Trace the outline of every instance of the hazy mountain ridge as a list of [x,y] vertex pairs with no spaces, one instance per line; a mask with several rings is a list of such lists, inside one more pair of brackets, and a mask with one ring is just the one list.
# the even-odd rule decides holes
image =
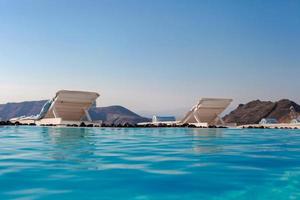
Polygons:
[[105,123],[110,124],[122,124],[126,123],[135,124],[141,122],[147,122],[151,120],[149,119],[141,116],[133,112],[126,108],[121,106],[115,105],[116,106],[100,107],[96,107],[91,109],[89,113],[90,113],[92,119],[95,120],[101,120]]
[[[150,121],[150,119],[141,116],[121,106],[110,106],[106,107],[92,107],[89,112],[93,120],[100,120],[107,124],[126,124],[124,123],[137,124],[135,123]],[[40,111],[47,100],[43,100],[39,101],[29,101],[17,103],[0,104],[0,120],[8,120],[15,117],[37,115]]]
[[300,114],[300,105],[288,99],[283,99],[275,102],[255,100],[250,102],[246,104],[240,104],[238,107],[223,118],[225,122],[230,123],[237,123],[238,125],[249,124],[255,124],[259,123],[262,118],[274,118],[278,120],[279,122],[284,123],[288,123],[291,121],[290,110],[291,106],[293,106],[296,112]]
[[3,120],[8,120],[14,117],[27,116],[29,116],[39,114],[43,106],[46,102],[48,100],[42,100],[40,101],[29,101],[17,103],[12,103],[0,104],[0,119]]

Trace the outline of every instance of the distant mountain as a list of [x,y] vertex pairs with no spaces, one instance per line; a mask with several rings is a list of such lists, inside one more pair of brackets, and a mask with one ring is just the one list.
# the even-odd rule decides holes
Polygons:
[[121,106],[109,106],[107,107],[100,107],[92,108],[89,113],[90,113],[91,118],[94,120],[101,120],[105,123],[110,124],[122,124],[127,123],[134,124],[142,122],[147,122],[151,119],[142,117],[135,113]]
[[[89,112],[93,120],[101,120],[107,124],[123,124],[127,123],[134,124],[141,122],[145,122],[150,121],[150,119],[142,117],[135,113],[121,106],[110,106],[106,107],[92,107]],[[37,115],[40,111],[47,100],[43,100],[41,101],[29,101],[25,102],[15,103],[0,104],[0,120],[8,120],[15,117]]]
[[276,102],[266,101],[262,101],[258,100],[252,101],[246,104],[241,104],[234,110],[223,118],[225,122],[230,123],[237,123],[238,125],[249,124],[255,124],[259,123],[262,118],[274,118],[283,123],[287,122],[287,123],[291,121],[290,110],[291,106],[293,106],[296,112],[300,114],[300,106],[294,102],[290,100],[286,99],[282,99],[282,100]]
[[27,116],[35,115],[39,113],[41,110],[41,109],[46,102],[48,100],[43,100],[39,101],[30,101],[18,103],[14,103],[0,104],[0,119],[3,120],[8,120],[14,117]]

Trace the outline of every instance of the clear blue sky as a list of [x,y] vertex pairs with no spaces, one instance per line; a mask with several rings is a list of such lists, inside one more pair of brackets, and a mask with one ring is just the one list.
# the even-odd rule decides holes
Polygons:
[[118,104],[137,111],[153,112],[173,110],[190,107],[201,97],[230,97],[235,99],[233,106],[253,99],[274,100],[282,98],[291,98],[300,104],[300,80],[300,0],[294,0],[232,0],[220,1],[208,0],[96,0],[48,0],[0,0],[0,103],[51,98],[58,89],[71,89],[97,91],[102,95],[97,104],[104,106]]

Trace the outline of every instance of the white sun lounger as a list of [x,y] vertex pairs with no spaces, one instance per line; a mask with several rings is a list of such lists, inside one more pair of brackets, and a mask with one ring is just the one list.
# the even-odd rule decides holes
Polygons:
[[197,126],[203,126],[205,127],[211,125],[220,125],[224,124],[220,116],[221,113],[229,106],[233,99],[208,98],[202,98],[199,102],[199,103],[194,106],[185,116],[180,122],[180,124],[193,124]]
[[54,98],[46,103],[42,109],[39,115],[31,117],[16,118],[9,120],[13,122],[28,123],[34,123],[38,125],[75,125],[73,124],[79,125],[83,122],[93,123],[88,111],[93,104],[99,96],[99,94],[94,92],[77,91],[59,90]]

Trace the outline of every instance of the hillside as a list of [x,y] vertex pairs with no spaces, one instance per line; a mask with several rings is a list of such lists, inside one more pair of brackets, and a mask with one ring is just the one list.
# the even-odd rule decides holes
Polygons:
[[91,118],[94,120],[101,120],[106,123],[109,124],[122,124],[126,123],[135,124],[140,122],[144,122],[151,121],[147,118],[142,117],[131,111],[121,106],[109,106],[107,107],[100,107],[92,108],[90,111]]
[[29,116],[38,114],[43,106],[45,104],[46,100],[43,100],[39,101],[30,101],[18,103],[14,103],[0,104],[0,120],[8,120],[14,117],[25,116]]
[[284,123],[287,122],[287,123],[291,121],[290,113],[290,109],[292,105],[293,106],[296,112],[300,113],[300,106],[294,102],[290,100],[286,99],[282,99],[282,100],[276,102],[266,101],[262,101],[258,100],[252,101],[246,104],[241,104],[234,110],[223,118],[223,120],[227,123],[237,123],[238,125],[249,124],[257,124],[263,118],[275,118],[280,122]]
[[[149,119],[142,117],[135,113],[121,106],[110,106],[106,107],[94,107],[89,111],[92,119],[95,120],[101,120],[107,124],[122,124],[126,123],[135,124],[141,122],[149,121]],[[41,101],[30,101],[26,102],[14,103],[0,104],[0,120],[8,120],[14,117],[35,115],[38,114],[46,101],[45,99]]]

